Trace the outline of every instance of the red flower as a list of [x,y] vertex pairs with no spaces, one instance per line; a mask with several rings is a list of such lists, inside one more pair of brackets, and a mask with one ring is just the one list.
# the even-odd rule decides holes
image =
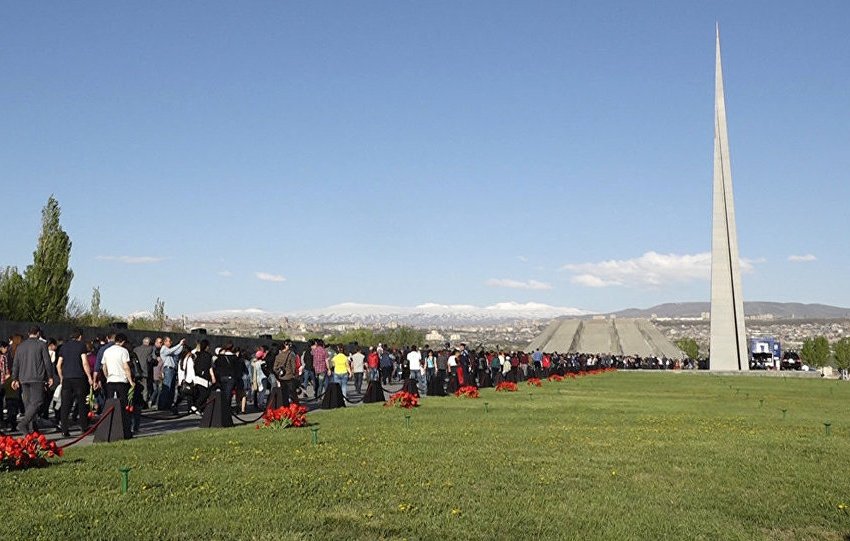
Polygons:
[[479,398],[479,392],[477,388],[473,386],[463,386],[454,393],[456,397],[475,398]]
[[43,466],[47,464],[47,458],[61,457],[63,453],[56,443],[48,440],[45,436],[36,432],[17,438],[10,436],[0,436],[0,470],[21,469],[38,466]]
[[550,381],[560,382],[563,381],[564,377],[560,375],[556,374],[551,374],[547,379]]
[[517,383],[508,381],[503,381],[496,386],[495,390],[498,392],[517,392]]
[[538,378],[529,378],[527,381],[527,385],[532,386],[541,387],[542,385],[542,381]]
[[[274,409],[267,409],[262,418],[263,422],[262,426],[273,428],[300,427],[305,426],[307,422],[306,418],[307,408],[295,403],[293,403],[288,406],[284,406]],[[255,427],[260,428],[259,424]]]
[[385,404],[388,407],[399,407],[409,409],[411,409],[418,406],[419,398],[414,394],[403,391],[399,391],[391,396]]

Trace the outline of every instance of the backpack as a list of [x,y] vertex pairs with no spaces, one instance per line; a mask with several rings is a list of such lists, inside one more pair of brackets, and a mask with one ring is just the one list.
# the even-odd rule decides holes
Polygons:
[[131,358],[130,365],[132,375],[135,380],[142,379],[147,377],[143,370],[140,362],[138,358],[135,354],[131,354],[130,357]]

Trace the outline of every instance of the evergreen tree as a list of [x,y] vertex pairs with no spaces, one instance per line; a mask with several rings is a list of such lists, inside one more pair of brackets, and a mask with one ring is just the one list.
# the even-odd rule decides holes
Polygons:
[[16,267],[7,267],[0,271],[0,319],[5,320],[23,320],[27,319],[27,299],[25,283],[23,278]]
[[100,321],[101,316],[103,315],[101,307],[101,296],[99,286],[93,288],[90,307],[89,313],[93,321]]
[[153,313],[153,322],[155,326],[155,330],[162,331],[165,329],[165,325],[167,318],[165,311],[165,302],[158,297],[155,302]]
[[69,267],[71,244],[70,238],[62,228],[59,221],[61,210],[57,200],[51,195],[42,211],[42,229],[36,249],[33,254],[33,264],[27,267],[24,276],[28,313],[26,319],[39,322],[61,321],[65,316],[69,298],[68,294],[73,276],[73,272]]

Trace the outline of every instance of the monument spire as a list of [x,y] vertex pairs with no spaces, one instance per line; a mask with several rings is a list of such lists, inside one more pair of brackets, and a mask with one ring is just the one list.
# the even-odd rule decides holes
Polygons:
[[710,369],[723,371],[750,369],[745,327],[738,246],[735,218],[731,171],[720,48],[719,24],[716,30],[715,115],[712,244],[711,271],[711,319],[710,342]]

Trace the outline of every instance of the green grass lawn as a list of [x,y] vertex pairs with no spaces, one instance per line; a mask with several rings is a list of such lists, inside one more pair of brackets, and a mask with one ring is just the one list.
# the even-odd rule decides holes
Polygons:
[[[375,405],[311,413],[308,420],[320,427],[320,445],[312,445],[310,429],[257,430],[253,427],[198,431],[67,450],[65,458],[45,469],[0,474],[0,486],[5,497],[2,526],[3,539],[608,539],[841,539],[850,532],[850,483],[844,469],[850,453],[850,384],[836,381],[659,373],[612,373],[531,388],[521,383],[517,393],[499,393],[483,388],[480,399],[426,398],[411,414],[411,427],[405,428],[405,411]],[[132,466],[130,493],[120,495],[118,467]],[[831,420],[831,435],[827,436],[822,422]]]

